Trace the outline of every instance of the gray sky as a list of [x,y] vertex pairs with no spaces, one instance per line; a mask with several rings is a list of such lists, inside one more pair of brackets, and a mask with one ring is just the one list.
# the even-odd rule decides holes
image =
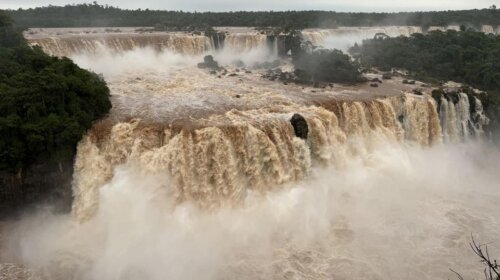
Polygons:
[[[412,1],[404,0],[379,0],[375,1],[363,0],[140,0],[99,0],[99,4],[107,4],[120,7],[133,9],[140,8],[194,11],[214,11],[249,10],[324,10],[347,11],[374,11],[378,12],[387,11],[445,10],[452,10],[478,8],[486,8],[494,4],[500,7],[500,0],[416,0]],[[0,9],[12,9],[43,6],[50,5],[63,5],[67,4],[91,2],[83,0],[0,0]]]

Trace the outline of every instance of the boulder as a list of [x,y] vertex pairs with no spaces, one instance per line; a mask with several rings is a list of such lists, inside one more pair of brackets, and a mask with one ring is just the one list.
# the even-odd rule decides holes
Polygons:
[[295,134],[295,136],[300,138],[303,139],[307,139],[308,135],[308,126],[307,122],[303,116],[299,114],[295,113],[292,117],[290,121],[292,126],[293,126]]
[[370,87],[379,87],[379,84],[377,83],[372,83],[371,82]]

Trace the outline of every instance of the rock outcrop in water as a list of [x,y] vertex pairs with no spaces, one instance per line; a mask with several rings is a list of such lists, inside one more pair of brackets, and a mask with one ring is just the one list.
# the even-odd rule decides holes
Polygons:
[[214,59],[212,55],[208,55],[204,57],[204,62],[200,63],[197,64],[198,68],[204,69],[206,68],[214,70],[220,69],[218,64]]
[[294,114],[291,119],[290,121],[294,129],[295,135],[295,136],[300,138],[303,139],[307,139],[308,135],[308,126],[307,122],[304,117],[303,117],[299,114]]

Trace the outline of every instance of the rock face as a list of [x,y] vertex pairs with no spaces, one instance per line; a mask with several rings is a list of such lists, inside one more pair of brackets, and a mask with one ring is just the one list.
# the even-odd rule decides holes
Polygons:
[[4,171],[0,171],[0,219],[6,218],[40,202],[47,202],[54,206],[57,211],[66,212],[70,210],[72,201],[72,191],[71,186],[73,167],[73,162],[64,162],[66,163],[54,164],[44,163],[34,164],[25,170],[16,174]]
[[299,114],[294,114],[291,119],[290,121],[294,129],[295,135],[300,138],[303,139],[307,139],[309,130],[308,125],[304,117]]

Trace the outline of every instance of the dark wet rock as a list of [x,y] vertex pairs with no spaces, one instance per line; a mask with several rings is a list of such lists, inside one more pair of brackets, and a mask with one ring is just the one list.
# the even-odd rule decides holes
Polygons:
[[235,94],[235,98],[241,98],[241,95],[237,94],[236,96]]
[[412,80],[407,82],[409,83],[407,84],[414,85],[416,84],[416,81],[414,80]]
[[232,73],[227,76],[232,77],[238,76],[238,74],[234,73]]
[[212,69],[209,73],[213,75],[216,75],[217,73],[217,71],[213,70]]
[[392,79],[392,74],[390,73],[385,73],[382,75],[382,79],[386,79],[387,80],[388,79]]
[[405,79],[401,82],[404,84],[408,84],[410,82],[406,79]]
[[379,84],[377,83],[372,83],[371,82],[370,87],[379,87]]
[[417,89],[414,89],[413,92],[413,94],[422,96],[423,94],[423,92]]
[[247,74],[251,74],[253,72],[249,70],[246,70],[245,73]]
[[200,63],[197,64],[198,68],[203,69],[220,69],[218,64],[214,59],[212,55],[208,55],[204,57],[204,62]]
[[371,81],[371,82],[376,83],[383,83],[381,82],[383,81],[378,78],[373,78]]
[[53,206],[56,212],[69,212],[71,208],[72,198],[72,190],[71,185],[73,169],[73,161],[55,163],[35,163],[17,173],[12,173],[4,171],[0,171],[0,219],[15,215],[27,210],[33,209],[37,205],[41,203],[47,203]]
[[296,137],[298,137],[302,139],[307,139],[308,135],[308,126],[307,122],[303,116],[299,114],[295,113],[292,117],[290,121],[292,126],[293,126]]

